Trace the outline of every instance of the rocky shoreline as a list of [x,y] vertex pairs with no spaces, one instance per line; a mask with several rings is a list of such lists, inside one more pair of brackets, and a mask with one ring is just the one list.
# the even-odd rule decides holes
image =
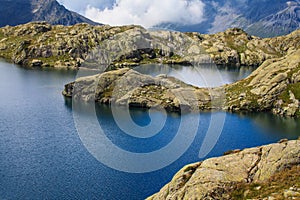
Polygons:
[[24,66],[35,67],[51,67],[78,68],[82,66],[88,68],[96,69],[104,65],[111,68],[120,68],[124,66],[134,66],[147,63],[182,64],[190,64],[193,62],[206,62],[211,60],[200,45],[198,41],[188,36],[184,33],[165,31],[149,31],[139,26],[127,26],[113,27],[106,25],[98,26],[94,26],[87,24],[79,24],[72,26],[51,25],[45,22],[35,22],[13,27],[9,26],[0,29],[0,56],[10,61]]
[[[123,26],[119,27],[103,26],[94,26],[86,24],[79,24],[72,26],[53,26],[44,22],[35,22],[13,27],[7,26],[0,29],[0,57],[4,58],[15,63],[31,67],[50,67],[99,69],[108,73],[82,78],[76,81],[75,88],[73,82],[66,85],[63,94],[69,97],[73,95],[80,99],[87,100],[93,99],[98,102],[110,104],[115,103],[119,105],[129,104],[131,106],[148,108],[159,105],[171,111],[188,110],[186,111],[220,109],[233,112],[246,111],[253,112],[270,111],[276,114],[288,116],[300,116],[299,106],[300,94],[300,29],[288,35],[272,38],[260,38],[249,35],[240,29],[235,28],[212,35],[205,35],[197,33],[184,33],[165,31],[149,31],[139,26]],[[161,76],[155,78],[147,77],[128,69],[138,65],[149,63],[182,64],[198,64],[211,62],[224,65],[251,65],[260,66],[249,77],[236,83],[216,88],[197,88],[183,83],[173,78]],[[119,84],[123,87],[121,92],[117,91]],[[97,89],[92,85],[97,82]]]
[[[230,154],[220,157],[208,159],[198,163],[188,165],[182,168],[173,178],[173,179],[156,194],[148,198],[148,200],[177,199],[236,199],[237,197],[240,199],[275,199],[294,198],[296,199],[300,197],[299,167],[300,161],[300,140],[287,141],[283,140],[278,143],[269,145],[242,150],[237,150]],[[275,177],[281,176],[286,178],[285,183],[280,182]],[[287,177],[295,177],[294,181]],[[275,189],[275,191],[270,187],[272,184]],[[242,190],[241,194],[237,193]]]
[[202,88],[197,88],[187,84],[172,77],[168,77],[165,75],[154,77],[142,74],[129,68],[122,68],[124,69],[115,70],[92,76],[79,78],[76,81],[66,85],[62,95],[85,101],[95,101],[106,104],[114,104],[120,106],[124,106],[128,105],[132,107],[141,107],[148,108],[160,106],[170,111],[178,111],[182,110],[187,111],[196,111],[200,108],[207,109],[211,104],[211,100],[208,89]]
[[66,85],[63,94],[68,97],[72,97],[86,101],[95,101],[106,104],[125,105],[150,108],[157,106],[161,106],[170,111],[184,111],[207,110],[216,109],[236,112],[245,111],[254,112],[269,111],[279,115],[292,116],[299,116],[300,112],[299,100],[300,98],[300,49],[291,52],[287,55],[281,58],[267,60],[248,77],[235,83],[215,88],[198,88],[184,83],[174,78],[163,75],[154,78],[150,76],[144,75],[128,68],[119,69],[88,77],[84,77]]

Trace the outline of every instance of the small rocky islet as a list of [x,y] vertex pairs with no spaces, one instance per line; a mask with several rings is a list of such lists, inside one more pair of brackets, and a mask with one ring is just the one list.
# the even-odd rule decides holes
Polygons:
[[[285,116],[299,116],[300,84],[300,30],[295,31],[288,35],[272,38],[260,38],[249,35],[240,29],[232,29],[212,35],[205,35],[197,33],[182,33],[166,31],[149,31],[139,26],[124,26],[120,27],[102,26],[93,26],[86,24],[79,24],[72,26],[53,26],[41,21],[13,27],[9,26],[0,29],[0,57],[5,58],[9,61],[29,67],[83,68],[97,69],[103,65],[105,72],[93,76],[83,77],[65,86],[63,95],[86,101],[96,101],[107,104],[127,105],[146,108],[161,106],[170,111],[188,111],[212,109],[220,109],[230,111],[248,111],[253,112],[268,111]],[[283,140],[278,143],[244,150],[236,150],[226,156],[210,159],[186,166],[175,175],[171,182],[163,187],[160,192],[148,198],[153,199],[281,199],[285,198],[296,199],[300,196],[299,174],[300,154],[300,140],[289,141]],[[253,65],[258,67],[251,75],[244,79],[235,83],[215,88],[200,88],[189,85],[174,78],[161,75],[154,77],[142,74],[131,68],[135,66],[150,63],[181,64],[191,64],[206,63],[213,62],[217,64],[228,65]]]

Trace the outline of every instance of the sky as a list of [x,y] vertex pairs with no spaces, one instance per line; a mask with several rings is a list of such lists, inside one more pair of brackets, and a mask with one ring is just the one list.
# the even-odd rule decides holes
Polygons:
[[203,21],[204,3],[200,0],[84,0],[57,0],[67,8],[71,10],[79,13],[97,22],[113,25],[125,25],[134,24],[141,25],[147,28],[149,28],[162,23],[167,22],[175,23],[183,25],[190,25],[199,23]]

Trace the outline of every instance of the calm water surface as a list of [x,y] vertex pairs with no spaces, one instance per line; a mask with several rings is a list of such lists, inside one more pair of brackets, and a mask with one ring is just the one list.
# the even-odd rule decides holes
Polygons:
[[[107,167],[96,160],[87,150],[82,143],[75,128],[72,111],[72,102],[61,95],[63,85],[75,79],[76,72],[60,70],[33,70],[21,68],[12,64],[0,62],[0,195],[0,199],[142,199],[156,192],[165,184],[170,181],[173,175],[184,165],[193,162],[199,161],[198,153],[212,116],[221,113],[201,113],[198,133],[194,141],[186,153],[170,166],[155,172],[140,174],[133,174],[117,171]],[[300,121],[288,118],[281,118],[266,113],[262,114],[254,114],[240,115],[227,113],[224,128],[217,144],[207,157],[219,156],[228,150],[255,146],[275,142],[283,138],[296,139],[299,135]],[[139,139],[126,135],[116,126],[110,109],[106,106],[96,105],[98,119],[108,138],[115,144],[124,149],[134,152],[149,152],[161,148],[170,142],[176,132],[181,117],[192,117],[190,116],[183,116],[173,113],[168,114],[166,124],[160,133],[149,139]],[[131,109],[131,115],[138,124],[146,126],[149,121],[148,111],[139,109]],[[250,72],[243,73],[237,70],[232,71],[223,69],[228,82],[242,78]],[[82,112],[82,116],[89,117],[89,113]],[[226,72],[231,75],[227,77]],[[239,77],[240,73],[245,74]],[[159,118],[160,113],[156,113]]]
[[214,64],[204,64],[200,66],[167,65],[147,64],[149,65],[144,65],[140,67],[137,67],[134,69],[142,73],[151,75],[156,76],[162,74],[167,74],[168,76],[172,76],[177,78],[189,84],[194,85],[200,87],[214,87],[223,85],[238,81],[250,75],[253,70],[255,70],[255,67],[244,66],[240,67],[226,66],[218,66]]

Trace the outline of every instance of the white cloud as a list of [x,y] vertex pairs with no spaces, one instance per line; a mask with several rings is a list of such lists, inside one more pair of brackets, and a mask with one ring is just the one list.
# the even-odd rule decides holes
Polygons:
[[110,8],[100,9],[92,5],[88,6],[85,12],[85,16],[95,21],[100,22],[105,24],[116,25],[121,25],[136,24],[141,25],[148,28],[161,23],[166,22],[177,23],[187,25],[196,24],[203,21],[203,15],[204,3],[200,0],[116,0],[114,4]]

